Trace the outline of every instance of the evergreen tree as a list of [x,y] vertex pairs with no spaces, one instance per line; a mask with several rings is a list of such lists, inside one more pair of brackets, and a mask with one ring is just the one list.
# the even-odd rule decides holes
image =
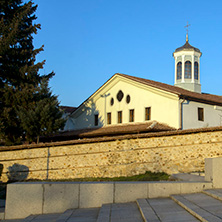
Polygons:
[[[47,85],[49,80],[54,74],[53,72],[47,75],[41,76],[39,73],[39,69],[43,68],[45,61],[35,63],[37,54],[43,50],[43,46],[38,49],[34,49],[33,42],[33,35],[37,34],[37,30],[40,29],[40,24],[32,24],[36,17],[34,14],[38,5],[34,5],[32,1],[23,4],[21,0],[1,0],[0,3],[0,136],[9,144],[19,143],[22,135],[33,138],[33,135],[37,136],[42,135],[35,132],[31,132],[33,125],[38,124],[39,120],[35,117],[36,122],[32,121],[32,125],[29,126],[29,130],[27,130],[27,125],[24,124],[24,119],[28,118],[29,108],[32,110],[44,103],[41,99],[45,99],[44,95],[40,96],[40,89],[43,83]],[[47,87],[44,89],[48,91],[49,100],[51,96],[57,111],[55,118],[61,119],[61,115],[58,109],[58,105],[57,98],[50,93]],[[43,131],[49,133],[50,129],[42,123],[41,126],[43,129],[47,128],[47,130]],[[51,113],[47,113],[45,109],[45,115],[50,119]],[[60,124],[57,129],[63,126],[63,122],[59,120]],[[56,127],[51,128],[51,132],[56,131]]]
[[18,114],[21,121],[21,125],[24,130],[28,140],[33,141],[37,138],[37,144],[39,140],[39,136],[46,136],[56,131],[63,126],[65,122],[62,118],[62,113],[59,109],[59,105],[57,97],[53,95],[48,86],[48,82],[47,78],[43,78],[39,86],[37,91],[34,96],[32,104],[28,107],[20,106]]

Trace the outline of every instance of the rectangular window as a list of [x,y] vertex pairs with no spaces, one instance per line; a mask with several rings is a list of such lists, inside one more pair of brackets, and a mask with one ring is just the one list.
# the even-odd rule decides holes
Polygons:
[[111,124],[111,113],[107,113],[107,124]]
[[134,109],[130,109],[132,110],[129,110],[129,122],[134,122]]
[[97,126],[98,126],[98,114],[95,114],[94,117],[94,125]]
[[199,108],[198,106],[198,120],[200,121],[204,121],[204,109],[203,108]]
[[122,111],[118,111],[118,123],[122,123]]
[[145,120],[151,120],[151,107],[146,107],[145,110]]

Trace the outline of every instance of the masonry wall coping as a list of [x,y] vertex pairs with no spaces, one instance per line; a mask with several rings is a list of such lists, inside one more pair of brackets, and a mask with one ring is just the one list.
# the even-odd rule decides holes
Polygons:
[[29,182],[17,182],[8,184],[9,186],[13,185],[22,184],[58,184],[134,184],[136,183],[140,184],[145,183],[149,184],[160,183],[158,184],[164,183],[175,184],[188,183],[186,184],[193,183],[191,184],[196,183],[198,184],[203,183],[213,183],[210,181],[85,181],[87,182],[79,181],[80,182],[76,181],[51,181],[53,182],[47,181],[37,181],[31,182],[31,181]]
[[199,133],[205,133],[209,132],[222,131],[222,126],[218,127],[211,127],[194,129],[180,130],[170,131],[158,132],[148,133],[134,134],[130,134],[112,137],[99,137],[87,139],[80,139],[65,141],[47,143],[31,144],[27,144],[12,146],[0,146],[0,152],[11,151],[28,149],[32,149],[49,147],[53,147],[67,145],[87,144],[90,143],[107,142],[119,140],[132,139],[144,138],[157,137],[170,136],[174,136]]

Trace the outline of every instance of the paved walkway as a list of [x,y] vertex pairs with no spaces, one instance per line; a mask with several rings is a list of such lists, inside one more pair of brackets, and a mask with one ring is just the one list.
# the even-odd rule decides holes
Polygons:
[[70,209],[61,214],[31,215],[25,219],[15,220],[4,220],[7,222],[38,222],[42,221],[57,222],[143,222],[141,221],[150,222],[194,222],[198,221],[221,222],[222,220],[222,189],[214,189],[210,190],[206,190],[200,193],[177,195],[173,195],[169,198],[138,199],[137,202],[112,204],[105,204],[100,208],[76,209]]

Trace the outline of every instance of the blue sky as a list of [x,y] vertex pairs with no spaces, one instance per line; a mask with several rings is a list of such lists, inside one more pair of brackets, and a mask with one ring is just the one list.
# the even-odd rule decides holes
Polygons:
[[36,48],[44,44],[44,51],[37,56],[37,61],[47,60],[41,74],[52,72],[53,70],[56,74],[50,82],[53,93],[57,94],[61,105],[78,106],[93,93],[115,73],[123,73],[162,82],[169,84],[174,84],[174,59],[172,55],[175,49],[185,44],[186,31],[184,27],[188,21],[191,25],[189,29],[189,43],[203,52],[200,63],[200,70],[202,91],[213,94],[222,95],[222,67],[222,0],[188,0],[184,1],[180,0],[68,0],[61,1],[49,0],[32,0],[38,7],[36,12],[37,18],[36,23],[40,23],[42,28],[34,38],[34,44]]

